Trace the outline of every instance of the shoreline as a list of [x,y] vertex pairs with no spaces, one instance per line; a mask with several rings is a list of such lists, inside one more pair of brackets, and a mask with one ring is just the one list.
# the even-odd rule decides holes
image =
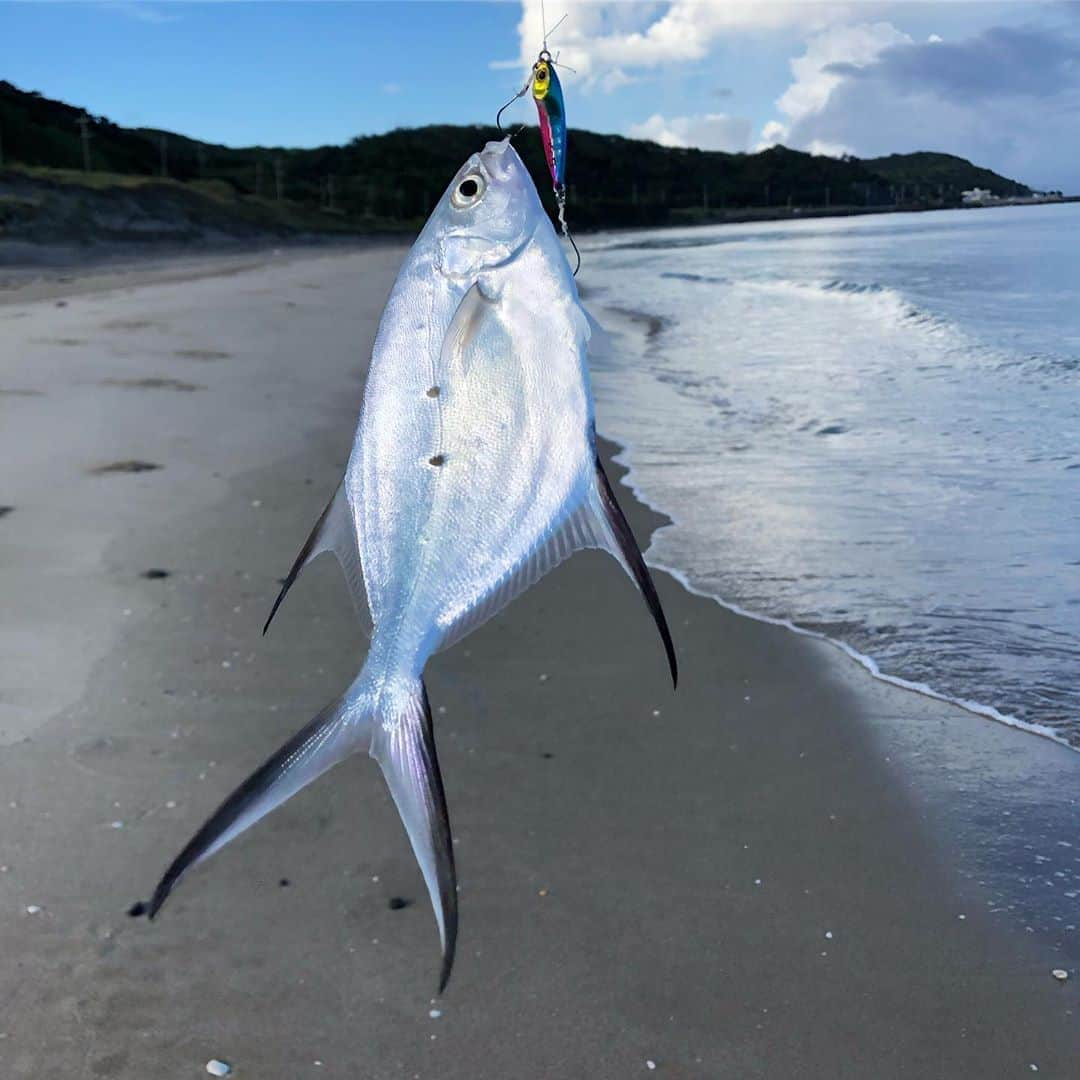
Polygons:
[[[941,764],[983,798],[991,758],[1012,730],[948,739],[946,709],[879,683],[868,691],[824,645],[730,612],[656,573],[685,673],[672,696],[653,629],[631,584],[603,554],[580,553],[428,670],[461,873],[462,948],[450,991],[435,1005],[436,935],[412,859],[376,770],[359,761],[341,766],[192,875],[154,925],[122,915],[221,797],[354,674],[364,645],[332,559],[307,568],[265,640],[261,618],[348,455],[368,346],[402,248],[179,281],[81,294],[59,310],[46,301],[0,309],[9,348],[0,352],[0,388],[20,379],[38,396],[4,398],[6,448],[22,479],[0,528],[24,600],[43,599],[0,631],[32,621],[37,638],[3,643],[40,656],[40,670],[9,673],[1,705],[20,699],[22,734],[0,754],[0,784],[13,804],[4,814],[1,939],[5,1076],[182,1075],[219,1056],[244,1075],[504,1077],[522,1072],[620,1078],[636,1073],[694,1077],[1027,1075],[1066,1076],[1079,1051],[1076,983],[1055,984],[1048,969],[1064,965],[1052,942],[966,900],[981,887],[959,877],[888,743],[892,729],[916,732],[956,756]],[[664,519],[635,498],[618,466],[610,475],[643,548]],[[85,469],[126,455],[164,466],[138,475],[93,476]],[[150,374],[199,386],[185,391],[117,386]],[[58,611],[92,640],[65,650]],[[1042,739],[1033,769],[1058,748]],[[54,709],[56,683],[76,693]]]
[[[70,245],[49,241],[29,241],[0,237],[0,304],[62,297],[79,293],[73,286],[84,278],[105,278],[85,287],[87,292],[110,288],[136,274],[143,275],[143,283],[189,279],[231,271],[220,266],[225,260],[236,262],[235,270],[248,269],[267,257],[292,259],[411,244],[417,232],[391,232],[307,234],[291,237],[274,236],[167,243],[132,240]],[[978,210],[1080,203],[1080,195],[1032,202],[1004,200],[988,205],[948,207],[880,207],[808,208],[795,212],[782,208],[751,208],[706,220],[634,226],[613,226],[583,230],[577,234],[583,238],[775,222],[939,212],[950,210]]]
[[[917,694],[944,705],[955,707],[968,713],[1035,737],[1042,738],[1073,752],[1080,753],[1080,746],[1070,742],[1055,729],[1043,724],[1032,723],[1002,712],[993,705],[952,696],[925,683],[916,682],[882,671],[874,657],[862,652],[841,639],[832,637],[823,632],[803,627],[789,619],[761,614],[694,584],[690,573],[676,566],[650,560],[649,565],[671,575],[688,592],[713,601],[726,610],[750,620],[784,628],[795,635],[822,642],[836,650],[874,680],[904,691]],[[634,481],[631,460],[633,444],[617,444],[621,447],[613,459],[628,470],[623,482],[633,493],[635,498],[655,512],[669,518],[673,525],[678,520],[667,511],[654,505]]]
[[[25,303],[105,292],[137,285],[181,283],[248,272],[269,265],[284,265],[318,258],[351,257],[359,251],[391,251],[407,249],[409,242],[391,234],[329,239],[313,243],[305,239],[292,242],[254,243],[240,242],[219,247],[211,244],[191,253],[180,246],[134,258],[107,252],[98,260],[47,269],[70,271],[57,277],[4,280],[0,263],[0,310],[6,304]],[[867,673],[872,679],[1052,742],[1078,753],[1080,746],[1072,744],[1052,727],[1022,720],[987,703],[954,696],[927,684],[882,671],[874,657],[822,632],[802,627],[788,619],[761,614],[693,584],[692,575],[679,567],[649,561],[652,565],[672,575],[685,589],[743,617],[770,625],[780,626],[797,635],[827,643]],[[673,524],[669,511],[653,506],[633,478],[632,445],[618,443],[614,460],[627,470],[624,482],[636,499]],[[632,328],[645,321],[649,335],[656,332],[655,317],[646,312],[635,312],[604,304],[605,311]],[[601,230],[613,234],[654,231],[682,225]],[[26,264],[20,272],[33,276],[39,269],[36,264]],[[709,222],[702,225],[747,223],[733,220],[726,222]],[[956,209],[991,209],[997,206],[951,208]],[[1080,201],[1080,196],[1055,201]],[[587,288],[581,288],[582,298],[587,298]],[[882,213],[908,212],[888,209]],[[786,216],[766,220],[786,220]]]
[[682,222],[670,222],[652,225],[614,226],[585,230],[575,234],[584,237],[610,234],[618,235],[678,229],[692,229],[731,225],[751,225],[765,222],[814,220],[829,218],[853,218],[871,216],[890,216],[896,214],[918,214],[957,210],[962,211],[1034,206],[1059,205],[1080,202],[1080,195],[1034,201],[1012,201],[1005,199],[993,203],[973,205],[921,207],[913,206],[887,206],[830,208],[820,207],[799,208],[797,212],[783,208],[748,208],[744,211],[732,211],[726,216]]

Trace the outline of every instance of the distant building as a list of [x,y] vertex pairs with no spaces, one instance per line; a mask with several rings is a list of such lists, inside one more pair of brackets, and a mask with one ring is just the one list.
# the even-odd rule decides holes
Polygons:
[[988,189],[982,189],[977,187],[972,189],[961,192],[961,198],[964,205],[981,205],[998,201],[998,196],[994,195],[992,191]]

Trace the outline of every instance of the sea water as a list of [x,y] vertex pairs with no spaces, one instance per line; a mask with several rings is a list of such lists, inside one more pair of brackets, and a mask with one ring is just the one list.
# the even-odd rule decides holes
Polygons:
[[681,571],[694,587],[758,615],[784,619],[842,642],[882,672],[985,707],[1080,747],[1080,203],[797,221],[602,235],[583,246],[586,301],[604,321],[634,320],[641,333],[623,335],[593,365],[600,430],[626,445],[634,485],[643,498],[675,519],[654,541],[649,561]]

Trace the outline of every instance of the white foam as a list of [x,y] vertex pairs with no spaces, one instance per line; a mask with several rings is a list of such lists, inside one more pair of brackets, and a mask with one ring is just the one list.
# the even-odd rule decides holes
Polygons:
[[[763,623],[782,627],[796,634],[829,644],[857,663],[875,679],[901,689],[917,693],[932,699],[959,707],[969,712],[1025,732],[1045,738],[1075,751],[1080,751],[1057,731],[1045,725],[1030,722],[1000,711],[996,707],[964,698],[956,697],[937,690],[925,683],[917,682],[883,672],[874,658],[859,651],[849,644],[818,631],[799,626],[789,619],[760,614],[697,586],[683,569],[648,557],[648,564],[671,575],[691,594],[712,600],[733,613]],[[621,448],[612,460],[628,470],[620,481],[628,487],[639,502],[669,519],[672,527],[678,524],[678,519],[667,510],[651,503],[634,479],[634,472],[631,460],[632,445],[603,436]]]

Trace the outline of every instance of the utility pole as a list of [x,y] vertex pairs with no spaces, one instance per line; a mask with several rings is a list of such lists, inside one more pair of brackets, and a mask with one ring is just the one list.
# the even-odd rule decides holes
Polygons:
[[168,174],[167,163],[167,147],[168,137],[163,132],[160,136],[159,146],[160,150],[160,175],[166,178]]
[[283,197],[284,181],[284,163],[282,157],[277,157],[274,161],[276,196],[277,201],[281,201]]
[[74,122],[79,126],[82,146],[83,168],[85,172],[91,171],[90,145],[89,145],[92,134],[89,130],[90,119],[85,113]]

